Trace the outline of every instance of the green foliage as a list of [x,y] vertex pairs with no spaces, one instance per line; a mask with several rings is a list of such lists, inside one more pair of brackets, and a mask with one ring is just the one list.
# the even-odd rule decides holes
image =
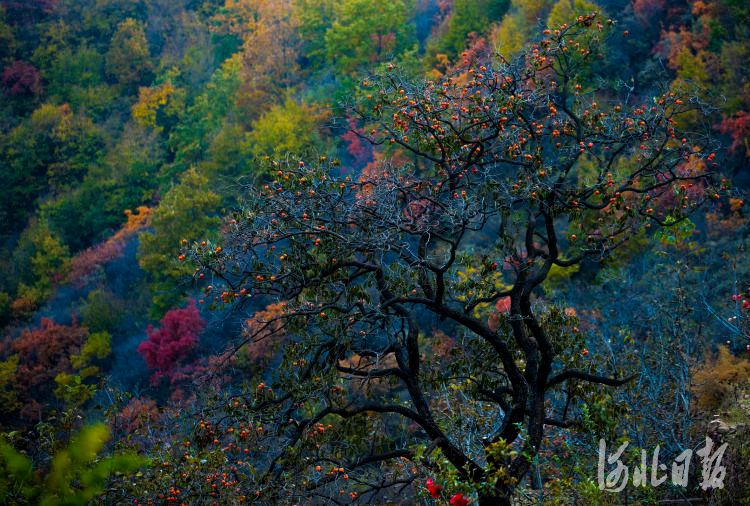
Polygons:
[[688,218],[681,222],[671,225],[670,224],[676,222],[672,217],[667,217],[665,222],[669,225],[659,228],[654,237],[664,245],[673,245],[677,243],[684,244],[692,237],[696,230],[696,226]]
[[64,245],[55,237],[51,233],[46,227],[39,228],[34,238],[32,239],[36,254],[31,260],[32,271],[37,280],[36,287],[46,292],[50,290],[55,280],[63,279],[69,269],[70,255],[68,247]]
[[295,13],[300,21],[299,33],[302,39],[303,49],[301,53],[308,64],[307,67],[312,70],[322,70],[327,60],[326,32],[333,23],[335,15],[334,11],[337,4],[336,0],[295,0]]
[[593,2],[589,2],[585,0],[559,0],[554,6],[551,11],[547,22],[550,27],[557,28],[564,24],[569,24],[580,16],[584,16],[601,9]]
[[241,176],[248,175],[250,168],[250,162],[252,158],[251,147],[247,141],[246,134],[242,127],[232,124],[227,124],[213,139],[207,151],[207,159],[200,164],[200,172],[206,176],[211,182],[224,180],[232,181]]
[[155,200],[158,185],[156,176],[166,157],[157,132],[130,125],[119,137],[116,144],[110,149],[106,158],[102,163],[91,167],[88,176],[79,187],[42,205],[39,213],[44,220],[74,252],[87,248],[113,229],[117,229],[125,220],[124,210],[132,209]]
[[14,412],[22,406],[18,400],[18,394],[15,383],[15,377],[19,359],[17,355],[13,355],[6,360],[0,363],[0,405],[2,405],[4,412],[9,413]]
[[[742,62],[747,61],[750,57],[750,47],[745,43],[738,41],[731,41],[722,45],[720,56],[720,61],[721,77],[720,88],[726,96],[727,101],[724,109],[727,116],[734,114],[742,110],[747,111],[749,97],[750,85],[748,81],[747,69]],[[742,90],[742,93],[737,94],[737,90]]]
[[93,4],[88,4],[81,14],[85,17],[84,25],[87,32],[92,32],[98,39],[108,40],[113,34],[121,23],[126,21],[131,18],[140,21],[144,21],[146,17],[148,9],[146,0],[93,0]]
[[[74,32],[74,28],[61,19],[49,24],[33,54],[31,60],[42,72],[50,92],[50,102],[58,104],[69,103],[74,112],[79,112],[85,108],[88,113],[100,118],[103,105],[111,107],[115,96],[110,86],[102,86],[104,75],[104,57],[95,47],[79,40]],[[90,93],[96,89],[96,94]]]
[[326,144],[320,132],[326,117],[314,108],[298,102],[288,97],[283,104],[273,107],[258,120],[254,122],[252,130],[247,134],[246,139],[250,153],[257,157],[266,156],[278,156],[285,153],[296,156],[325,149]]
[[4,292],[0,292],[0,330],[10,321],[11,317],[11,309],[12,297]]
[[[464,85],[468,77],[481,92],[480,100],[454,94],[456,118],[465,118],[460,105],[488,105],[492,111],[508,107],[508,126],[518,132],[517,115],[544,112],[536,124],[568,129],[557,140],[573,139],[571,127],[559,105],[567,99],[576,112],[591,111],[594,99],[607,118],[587,127],[635,118],[632,109],[616,115],[607,105],[629,94],[629,105],[652,107],[648,92],[656,82],[645,70],[660,59],[667,73],[658,80],[674,81],[672,92],[687,90],[691,81],[710,90],[702,98],[727,97],[713,114],[683,113],[678,127],[694,131],[723,121],[738,119],[721,132],[733,138],[735,151],[719,164],[729,173],[744,171],[749,139],[740,122],[750,109],[750,45],[746,43],[750,18],[747,2],[742,0],[682,1],[638,0],[616,14],[635,39],[615,37],[616,51],[575,64],[580,93],[549,95],[557,110],[554,126],[545,121],[548,102],[529,107],[501,90],[487,95],[487,82],[464,73],[463,58],[456,58],[471,43],[471,60],[485,47],[516,57],[530,41],[549,61],[555,58],[538,36],[548,22],[554,29],[600,9],[594,0],[19,0],[0,3],[0,75],[15,62],[28,62],[42,74],[38,93],[3,94],[0,87],[0,179],[6,188],[0,201],[0,328],[31,317],[53,294],[70,269],[71,256],[109,238],[125,220],[123,210],[160,204],[152,228],[141,235],[139,257],[149,286],[134,285],[145,275],[137,269],[123,272],[132,258],[108,257],[106,270],[95,263],[97,288],[82,301],[71,295],[70,313],[80,312],[85,328],[40,332],[21,353],[11,340],[0,347],[0,422],[17,426],[48,412],[50,404],[81,406],[94,396],[101,372],[119,378],[121,371],[109,371],[112,334],[143,330],[145,309],[154,295],[151,317],[162,314],[196,286],[187,281],[194,272],[176,257],[182,240],[216,239],[219,206],[237,197],[216,191],[238,178],[267,179],[268,173],[254,166],[266,157],[304,156],[306,170],[313,165],[314,153],[335,151],[338,131],[324,130],[327,108],[340,100],[363,101],[372,88],[354,93],[356,73],[369,66],[375,74],[407,81],[426,72],[436,77],[458,69],[455,85]],[[595,363],[622,375],[624,365],[662,370],[660,385],[672,385],[674,371],[690,370],[705,345],[686,348],[687,337],[669,336],[662,349],[657,338],[672,329],[693,329],[708,342],[717,335],[703,306],[676,310],[662,301],[671,297],[698,300],[695,287],[713,309],[728,293],[746,295],[743,274],[733,279],[716,269],[716,285],[695,274],[710,268],[693,266],[695,276],[664,289],[667,273],[685,259],[673,258],[674,251],[693,254],[703,247],[719,253],[728,242],[747,235],[743,207],[717,206],[712,219],[673,223],[663,201],[653,204],[652,218],[667,216],[666,227],[647,228],[606,259],[610,244],[602,235],[615,218],[650,220],[644,214],[625,214],[626,199],[582,219],[562,217],[558,247],[571,253],[601,248],[605,270],[592,262],[565,268],[551,265],[545,283],[534,290],[533,312],[550,332],[559,364],[592,372]],[[736,349],[702,369],[703,390],[674,385],[657,402],[632,393],[631,413],[596,389],[569,388],[573,406],[586,416],[578,441],[555,447],[565,476],[557,481],[553,471],[539,463],[543,484],[559,484],[560,495],[544,496],[547,503],[619,504],[590,478],[592,433],[618,429],[652,440],[666,426],[655,424],[649,431],[640,428],[669,398],[692,397],[705,409],[725,409],[739,401],[744,411],[747,373]],[[420,337],[419,346],[427,346],[423,370],[436,369],[427,380],[431,411],[448,437],[468,442],[483,427],[496,427],[500,411],[481,399],[472,381],[501,387],[484,368],[467,380],[441,381],[441,376],[493,353],[441,319],[430,325],[446,326]],[[476,491],[433,445],[428,452],[424,439],[398,439],[393,434],[408,434],[409,423],[345,420],[326,433],[331,445],[313,443],[288,456],[289,462],[307,466],[310,451],[325,458],[346,458],[365,439],[374,441],[373,449],[416,449],[418,473],[437,473],[434,477],[447,490]],[[182,479],[171,467],[151,469],[142,491],[127,483],[106,486],[114,495],[89,502],[107,504],[122,501],[125,494],[155,498],[154,490],[178,486],[201,500],[211,487],[196,484],[194,475],[226,472],[227,451],[193,445],[185,458],[173,434],[161,433],[155,424],[148,451],[171,453],[169,465],[182,465],[189,475]],[[409,113],[424,107],[425,87],[408,97],[418,102],[395,116],[397,136],[371,125],[357,125],[361,133],[377,128],[376,160],[392,159],[395,167],[413,155],[406,157],[404,144],[428,150],[441,138],[440,160],[448,160],[476,136],[451,140],[448,115],[440,119],[442,126],[422,137]],[[447,299],[456,304],[510,288],[503,256],[484,251],[495,238],[491,233],[468,239],[469,254],[459,259],[447,289],[462,292]],[[35,479],[51,466],[43,457],[33,464],[1,447],[0,482],[18,496],[0,496],[0,502],[39,504],[47,493],[43,479]],[[299,392],[309,419],[319,400],[331,398],[321,385],[349,385],[353,397],[395,393],[399,402],[405,398],[396,382],[367,376],[360,388],[334,373],[311,386],[301,385],[300,374],[283,372],[288,388]],[[534,170],[511,191],[522,165],[516,165],[536,137],[497,155],[507,160],[509,173],[488,184],[491,193],[501,186],[521,199],[533,191],[545,200],[553,180]],[[609,196],[602,161],[606,153],[578,155],[577,146],[539,147],[540,160],[570,148],[577,159],[569,173],[579,184]],[[263,357],[263,365],[282,361],[289,371],[302,370],[289,364],[340,329],[321,326],[325,331],[311,337],[310,348],[285,349],[281,337],[246,345],[251,357]],[[510,335],[505,299],[477,304],[467,314]],[[578,290],[596,293],[597,300],[619,297],[619,306],[635,309],[615,321],[608,305],[579,306]],[[265,272],[282,251],[287,265],[300,252],[299,242],[286,241],[262,264],[263,280],[279,272]],[[326,250],[341,261],[358,247],[328,251],[328,245],[312,245],[305,266],[318,265]],[[394,267],[394,295],[420,291],[419,281]],[[747,432],[738,432],[733,466],[748,467]],[[258,438],[246,464],[260,470],[270,441]],[[607,281],[616,268],[640,267],[618,284],[633,289],[623,295]],[[485,452],[478,445],[477,461],[504,460],[508,449],[495,442]],[[572,200],[598,204],[600,197],[571,194],[557,200],[555,210],[568,209]],[[616,181],[635,164],[636,154],[610,165]],[[356,289],[352,300],[370,304],[377,282]],[[78,286],[64,287],[54,299],[54,315],[67,316],[60,306]],[[56,344],[67,344],[35,365],[35,354]],[[284,306],[261,313],[265,319],[284,315]],[[490,463],[490,481],[502,476],[503,467]],[[429,499],[422,486],[405,500]],[[430,161],[414,167],[420,177],[430,172]],[[352,238],[352,228],[341,228],[339,244]],[[639,307],[631,304],[638,292],[651,298]],[[458,209],[464,198],[448,196],[449,208]],[[71,488],[86,488],[80,476],[70,478]],[[746,316],[739,301],[731,323]],[[295,338],[304,335],[310,319],[300,322]],[[319,218],[300,206],[294,215],[310,214],[308,224]],[[339,196],[339,187],[310,187]],[[337,363],[356,364],[362,358],[349,355]],[[324,172],[328,179],[342,169],[332,164]],[[372,177],[373,164],[352,179]],[[135,241],[127,240],[122,255],[131,255]],[[608,341],[595,347],[591,340],[604,334]],[[217,23],[229,23],[228,34],[215,29]],[[268,166],[286,191],[289,183]],[[692,430],[695,424],[676,422],[672,426]],[[390,72],[391,55],[399,62],[397,72]],[[538,80],[532,95],[547,93]],[[663,315],[676,315],[670,324],[659,323]],[[633,501],[656,501],[644,492]],[[393,219],[403,214],[397,209],[382,216]],[[375,200],[355,189],[377,211]],[[74,424],[63,426],[66,441]],[[255,362],[253,372],[268,373]],[[743,347],[744,328],[736,333]],[[632,356],[636,345],[644,357]]]
[[129,18],[119,24],[110,44],[110,48],[105,57],[105,68],[107,73],[126,90],[131,90],[150,79],[153,67],[147,42],[142,24],[134,19]]
[[91,291],[87,297],[86,302],[82,309],[83,323],[91,332],[95,333],[111,331],[120,323],[124,315],[123,305],[121,301],[115,298],[112,293],[103,289],[97,289]]
[[58,194],[81,181],[93,164],[99,161],[103,144],[102,132],[87,117],[74,114],[68,105],[59,106],[43,105],[33,113],[31,117],[10,131],[0,144],[0,178],[5,182],[6,194],[0,205],[0,218],[7,222],[11,231],[32,210],[37,198],[48,190]]
[[508,11],[500,23],[492,30],[491,41],[503,55],[509,57],[514,56],[536,35],[539,19],[545,19],[552,6],[552,0],[512,0]]
[[447,32],[442,38],[439,45],[440,51],[454,57],[465,49],[467,42],[467,37],[471,32],[479,35],[485,33],[492,21],[500,21],[510,5],[509,0],[454,0],[454,11],[450,19]]
[[105,59],[95,50],[84,46],[73,49],[67,49],[58,54],[53,66],[49,72],[47,78],[50,82],[49,88],[58,91],[61,97],[74,97],[74,91],[70,88],[75,87],[89,88],[99,85],[102,80],[101,69]]
[[513,10],[506,15],[498,26],[493,32],[493,41],[497,46],[502,55],[512,56],[519,52],[524,46],[526,41],[533,35],[533,30],[527,21],[525,15],[521,10]]
[[202,93],[195,98],[193,104],[188,107],[180,122],[171,130],[167,144],[168,149],[174,154],[174,162],[169,175],[182,173],[192,165],[197,163],[204,159],[205,154],[213,138],[220,130],[224,121],[233,119],[233,112],[235,104],[235,96],[241,84],[240,72],[242,67],[242,63],[240,57],[232,57],[222,64],[221,68],[217,69],[210,81],[205,87]]
[[547,285],[551,288],[558,288],[568,282],[571,276],[580,271],[580,265],[576,264],[567,268],[555,265],[551,268],[547,278]]
[[49,100],[59,103],[69,103],[73,111],[78,112],[85,110],[91,117],[100,120],[106,119],[107,112],[111,110],[117,97],[117,91],[111,87],[103,83],[103,74],[104,60],[103,56],[91,48],[83,46],[73,49],[67,48],[58,53],[50,69],[45,72],[45,77],[51,83],[47,86],[54,94]]
[[176,90],[170,81],[157,86],[140,88],[138,101],[133,108],[133,117],[141,126],[154,128],[160,133],[168,134],[169,129],[176,123],[180,112],[184,107],[184,90]]
[[109,356],[111,352],[111,335],[106,332],[98,332],[89,335],[88,339],[78,355],[73,355],[70,359],[73,367],[80,370],[90,366],[97,359],[102,360]]
[[21,235],[13,258],[15,270],[12,281],[16,283],[16,299],[10,307],[14,318],[24,318],[50,296],[52,288],[66,276],[70,266],[70,259],[69,248],[61,242],[45,223],[34,222]]
[[7,23],[6,12],[2,5],[0,5],[0,66],[3,66],[8,63],[12,63],[12,57],[15,51],[16,43],[12,28]]
[[216,194],[206,188],[208,180],[191,168],[181,177],[180,182],[166,193],[154,213],[152,223],[153,231],[145,232],[139,235],[140,242],[138,256],[141,268],[148,273],[153,296],[153,316],[162,317],[170,307],[182,300],[182,290],[177,287],[186,277],[192,274],[192,270],[188,264],[177,260],[182,239],[194,239],[214,236],[221,220],[213,214],[217,211],[220,200]]
[[30,61],[41,70],[46,78],[50,78],[49,72],[56,64],[58,56],[76,43],[75,36],[69,24],[60,19],[56,22],[48,24],[45,30],[41,33],[39,42],[32,55]]
[[412,0],[351,0],[334,4],[332,24],[325,33],[326,52],[328,60],[342,73],[353,73],[367,64],[371,64],[386,56],[397,55],[414,44],[414,26],[408,22],[415,5]]
[[84,428],[72,439],[68,447],[57,452],[52,459],[50,468],[43,479],[27,457],[15,449],[7,440],[7,436],[0,438],[0,500],[14,504],[36,504],[42,506],[84,506],[101,494],[110,476],[114,474],[129,473],[147,463],[144,459],[130,453],[118,454],[104,458],[99,456],[110,436],[108,429],[103,424],[95,424]]
[[64,402],[67,407],[78,407],[82,406],[94,396],[97,390],[96,385],[83,383],[84,378],[83,374],[72,375],[62,372],[55,377],[55,381],[58,386],[54,391],[55,396]]

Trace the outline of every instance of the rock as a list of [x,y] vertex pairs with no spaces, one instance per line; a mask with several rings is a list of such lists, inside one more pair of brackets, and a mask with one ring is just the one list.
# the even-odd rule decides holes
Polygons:
[[736,427],[729,427],[726,423],[719,419],[715,419],[708,423],[708,432],[713,433],[726,434],[735,430],[736,430]]

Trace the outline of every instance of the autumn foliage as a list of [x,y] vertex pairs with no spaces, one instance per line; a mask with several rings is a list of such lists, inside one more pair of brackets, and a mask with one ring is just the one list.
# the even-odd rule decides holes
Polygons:
[[[744,194],[750,187],[750,12],[744,0],[43,0],[0,0],[0,486],[0,502],[23,506],[51,501],[168,506],[172,504],[412,504],[437,505],[645,504],[700,496],[707,505],[732,506],[746,500],[750,452],[746,427],[729,438],[727,487],[736,492],[629,486],[622,496],[596,488],[596,438],[629,438],[633,456],[662,444],[662,462],[701,439],[705,418],[719,412],[729,424],[750,423],[750,214]],[[108,455],[130,448],[150,461],[137,475],[110,474]],[[112,442],[100,426],[83,438],[73,436],[93,420],[111,428]]]
[[[512,505],[516,487],[529,473],[550,427],[583,427],[587,422],[587,399],[578,393],[625,385],[633,379],[605,362],[590,362],[575,312],[541,298],[554,272],[590,262],[602,262],[648,227],[680,223],[709,199],[721,198],[714,182],[716,144],[708,132],[685,132],[678,127],[684,115],[713,111],[691,85],[675,93],[665,87],[633,103],[603,100],[582,91],[581,70],[601,53],[617,28],[596,11],[556,30],[542,30],[542,39],[513,61],[492,53],[477,57],[465,52],[455,71],[436,80],[410,79],[403,69],[390,64],[362,80],[341,107],[358,122],[351,133],[402,155],[338,177],[339,160],[325,156],[268,158],[264,168],[274,180],[238,188],[242,207],[230,216],[220,244],[185,240],[178,261],[192,260],[195,280],[207,275],[221,284],[204,290],[219,305],[243,311],[250,298],[269,297],[278,302],[276,316],[246,325],[247,340],[267,341],[269,332],[293,337],[284,347],[282,367],[272,373],[273,387],[260,382],[257,389],[278,402],[259,403],[251,410],[253,423],[282,427],[273,435],[285,455],[254,483],[268,503],[284,501],[283,490],[296,490],[291,502],[307,500],[306,491],[329,498],[341,492],[315,465],[314,455],[336,455],[334,474],[344,468],[359,482],[375,482],[385,475],[395,480],[367,492],[383,501],[398,497],[396,482],[416,485],[421,473],[439,462],[426,459],[391,475],[399,459],[420,461],[424,438],[449,464],[456,481],[450,489],[431,478],[427,486],[431,498],[457,496],[459,484],[476,496],[480,505]],[[448,353],[429,342],[441,335],[459,336]],[[276,467],[292,478],[282,486],[268,478]],[[333,426],[359,431],[342,445]],[[384,441],[376,451],[357,444],[366,438]],[[397,441],[387,436],[389,430],[403,434]],[[328,430],[316,421],[330,418]]]
[[744,153],[747,158],[750,158],[750,113],[740,111],[733,116],[724,120],[719,124],[718,129],[722,132],[731,136],[732,140],[731,149],[740,153]]
[[5,90],[5,94],[9,96],[24,95],[37,95],[44,91],[42,85],[40,71],[26,61],[16,61],[4,69],[0,78],[0,82]]
[[736,357],[724,346],[719,346],[717,356],[696,373],[692,392],[697,396],[697,408],[711,412],[724,408],[738,401],[737,396],[742,393],[750,377],[750,361],[745,357]]
[[156,383],[161,377],[168,377],[174,374],[179,362],[188,356],[197,346],[199,336],[206,326],[206,322],[202,319],[193,299],[191,299],[187,308],[179,309],[174,309],[167,312],[160,322],[161,327],[155,330],[151,325],[146,331],[148,339],[140,344],[137,351],[142,355],[149,368],[156,370],[151,377],[152,383]]
[[243,333],[246,338],[247,343],[243,346],[243,351],[251,362],[260,362],[269,359],[280,346],[283,335],[282,329],[283,325],[283,308],[281,304],[271,304],[261,311],[256,312],[253,317],[246,320]]
[[88,278],[102,266],[119,258],[123,255],[122,249],[125,242],[144,230],[149,226],[153,209],[141,205],[134,214],[131,210],[124,210],[128,220],[122,225],[119,231],[106,241],[98,244],[78,253],[71,261],[70,270],[68,274],[68,281],[76,285],[83,285]]
[[17,355],[18,359],[15,380],[23,406],[21,410],[21,417],[34,418],[42,412],[44,405],[53,399],[51,395],[56,376],[61,373],[72,373],[74,369],[70,359],[85,345],[89,333],[87,329],[74,322],[72,325],[61,325],[48,318],[41,318],[40,327],[23,331],[19,337],[6,345],[6,353]]
[[134,398],[115,415],[110,425],[112,430],[118,432],[122,432],[126,434],[132,434],[140,430],[147,429],[151,426],[160,422],[163,417],[154,400],[147,398],[139,397]]

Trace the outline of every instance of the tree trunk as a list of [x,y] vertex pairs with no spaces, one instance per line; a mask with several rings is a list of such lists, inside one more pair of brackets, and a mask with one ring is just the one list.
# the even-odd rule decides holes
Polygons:
[[512,502],[510,495],[497,494],[499,495],[479,495],[478,498],[477,506],[511,506]]

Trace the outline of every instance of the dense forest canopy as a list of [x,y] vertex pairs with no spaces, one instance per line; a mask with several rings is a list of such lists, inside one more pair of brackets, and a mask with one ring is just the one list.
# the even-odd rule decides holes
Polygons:
[[[750,501],[750,274],[747,267],[750,118],[750,9],[742,0],[77,0],[1,0],[0,10],[0,273],[0,502],[11,504],[652,504],[669,500],[732,505]],[[705,462],[712,447],[721,447],[722,486],[707,486]],[[621,489],[611,455],[627,441],[620,459],[630,468]],[[675,480],[671,462],[685,458],[684,480]]]

